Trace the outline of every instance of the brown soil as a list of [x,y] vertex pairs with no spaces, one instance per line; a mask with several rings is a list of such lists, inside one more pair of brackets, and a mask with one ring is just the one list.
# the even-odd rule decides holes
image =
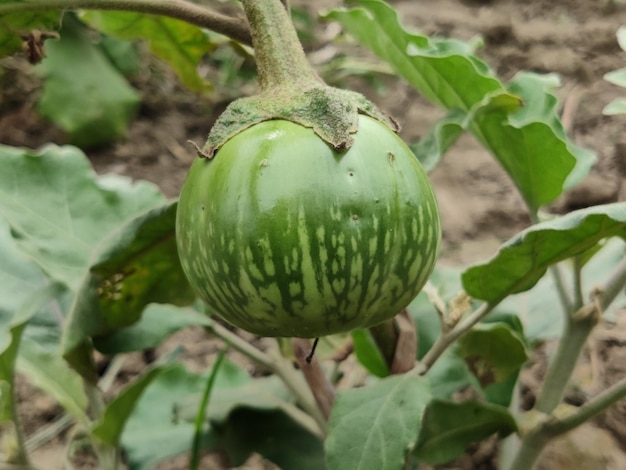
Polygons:
[[[522,70],[560,74],[563,86],[557,92],[567,110],[562,117],[576,142],[596,152],[599,158],[589,179],[553,204],[553,210],[562,212],[599,203],[626,199],[622,178],[615,168],[624,154],[626,117],[604,117],[600,110],[614,98],[626,92],[602,80],[604,73],[626,66],[626,55],[617,45],[615,33],[626,21],[626,6],[614,0],[426,0],[391,2],[403,15],[405,25],[433,34],[468,40],[480,34],[486,43],[480,54],[505,80]],[[193,154],[186,140],[202,142],[221,106],[199,100],[197,96],[182,89],[164,66],[151,62],[157,73],[142,76],[134,81],[143,93],[144,103],[125,140],[88,154],[97,172],[116,172],[156,182],[171,198],[177,196]],[[490,256],[501,242],[530,224],[522,201],[504,172],[474,139],[463,136],[431,176],[440,204],[444,229],[443,260],[450,264],[465,264]],[[603,416],[558,441],[546,454],[541,469],[626,469],[626,402],[622,401]],[[48,141],[64,143],[64,134],[41,120],[34,109],[40,84],[22,59],[4,61],[11,85],[0,91],[0,143],[36,147]],[[626,375],[626,321],[600,327],[576,377],[576,384],[569,398],[595,393]],[[349,83],[360,89],[403,124],[402,136],[408,141],[417,141],[442,114],[399,79],[385,79],[386,90],[379,96],[361,79]],[[20,399],[27,434],[58,416],[61,408],[20,380]],[[191,330],[177,334],[173,343],[186,343],[188,362],[196,367],[206,366],[215,350],[215,344],[204,340],[201,332]],[[494,469],[493,443],[487,442],[446,468],[465,469]],[[522,391],[527,402],[532,401],[551,346],[547,344],[524,375]],[[61,438],[40,450],[35,457],[45,469],[56,470],[51,461],[63,461]],[[312,11],[337,5],[339,1],[317,0],[313,2],[293,1]],[[124,372],[130,378],[146,364],[142,355],[131,359]],[[184,469],[184,459],[159,467],[163,470]],[[246,468],[272,468],[256,456]],[[211,459],[203,468],[223,468],[217,459]],[[78,468],[92,468],[88,462]]]

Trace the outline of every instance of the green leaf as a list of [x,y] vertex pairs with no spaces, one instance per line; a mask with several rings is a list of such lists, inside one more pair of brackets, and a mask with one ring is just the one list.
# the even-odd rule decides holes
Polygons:
[[302,428],[287,415],[279,411],[264,411],[248,408],[238,408],[230,414],[227,422],[216,430],[219,441],[219,448],[224,450],[230,458],[230,465],[240,467],[254,451],[276,464],[279,468],[287,470],[324,470],[324,450],[322,442],[319,438]]
[[467,293],[473,297],[491,302],[497,302],[509,295],[531,289],[543,276],[550,265],[582,253],[591,248],[604,238],[615,236],[626,238],[626,203],[616,203],[583,209],[549,221],[537,224],[523,231],[502,245],[495,257],[487,263],[469,268],[462,274],[462,282]]
[[[355,0],[359,7],[332,11],[326,17],[337,21],[362,44],[368,47],[393,67],[395,71],[432,102],[448,110],[465,113],[464,124],[486,147],[504,167],[533,211],[555,199],[563,190],[576,182],[588,171],[594,155],[573,145],[566,137],[556,115],[556,100],[549,90],[548,82],[531,74],[520,75],[507,88],[500,82],[486,64],[473,55],[474,49],[471,45],[448,39],[436,39],[408,31],[400,24],[397,12],[381,0]],[[447,129],[449,139],[460,130],[453,125]],[[424,143],[431,154],[433,136]]]
[[475,381],[464,360],[456,354],[455,348],[448,348],[428,371],[426,375],[431,385],[431,391],[432,395],[440,398],[452,398],[454,394],[461,390],[471,386],[475,387]]
[[17,248],[15,242],[9,232],[9,227],[0,219],[0,266],[0,354],[10,344],[11,340],[9,332],[16,310],[44,284],[44,277],[40,269],[24,256]]
[[215,47],[209,35],[198,27],[183,21],[156,15],[147,15],[139,13],[103,11],[90,11],[82,14],[81,19],[97,29],[115,37],[128,40],[143,39],[148,41],[151,51],[170,65],[185,85],[194,91],[210,91],[211,87],[209,83],[199,77],[197,69],[203,56],[209,52]]
[[[588,173],[595,159],[595,155],[591,152],[575,145],[567,136],[558,116],[558,101],[552,90],[558,87],[560,83],[556,76],[523,72],[517,74],[507,86],[508,92],[518,96],[522,99],[524,105],[508,116],[507,126],[502,127],[500,123],[494,122],[494,129],[484,126],[477,120],[481,135],[476,134],[480,139],[483,131],[493,136],[498,134],[493,130],[500,128],[502,132],[488,148],[493,152],[512,178],[524,196],[531,208],[537,208],[552,201],[566,189],[570,188],[582,180]],[[545,170],[546,174],[537,179],[536,174],[540,174]],[[522,148],[515,148],[515,142],[519,142]],[[507,137],[511,137],[513,141],[505,142]],[[507,142],[502,148],[498,146]],[[554,184],[558,189],[551,188]]]
[[184,328],[197,325],[208,326],[212,321],[208,316],[198,313],[191,309],[181,308],[172,305],[162,304],[149,304],[143,312],[140,321],[126,328],[121,329],[103,337],[94,337],[94,344],[97,350],[104,354],[110,355],[127,352],[139,351],[158,346],[168,337],[177,331]]
[[[148,470],[164,459],[189,451],[194,433],[193,412],[187,420],[181,416],[181,408],[188,407],[191,402],[195,410],[207,380],[207,374],[193,374],[181,365],[175,365],[154,379],[152,383],[144,392],[136,404],[122,434],[122,445],[127,455],[130,470]],[[228,361],[224,361],[217,376],[215,393],[221,388],[232,388],[252,380],[246,373]]]
[[151,367],[136,380],[131,384],[124,388],[107,406],[102,417],[93,425],[91,433],[105,443],[114,447],[118,447],[123,430],[137,403],[148,386],[161,374],[166,372],[172,368],[172,364],[166,362],[155,365]]
[[428,381],[422,377],[409,373],[404,375],[388,377],[365,387],[341,392],[336,397],[331,414],[326,442],[327,466],[329,470],[339,469],[344,470],[356,469],[393,470],[403,467],[406,454],[415,442],[420,431],[423,412],[431,397]]
[[607,115],[611,115],[626,114],[626,98],[616,98],[603,108],[603,114]]
[[522,365],[528,360],[529,355],[525,344],[521,336],[505,323],[497,322],[495,323],[482,323],[477,325],[460,338],[458,344],[458,353],[468,364],[483,386],[496,382],[502,382],[519,370]]
[[354,351],[358,360],[369,372],[378,377],[385,377],[389,375],[389,370],[387,364],[383,355],[368,329],[361,329],[352,331],[352,336],[354,348]]
[[[497,312],[516,312],[524,326],[524,335],[532,342],[556,339],[562,335],[564,325],[562,308],[552,276],[544,276],[535,287],[526,292],[508,297],[497,307]],[[603,247],[584,266],[582,272],[582,278],[585,289],[583,294],[585,298],[596,285],[604,281],[626,254],[624,240],[617,238],[607,239]],[[626,303],[626,292],[622,292],[604,313],[604,317],[610,320],[615,316]],[[567,290],[573,287],[572,282],[567,282],[573,277],[573,265],[569,262],[559,264]]]
[[451,111],[448,115],[436,122],[429,132],[421,138],[418,143],[409,146],[422,165],[426,172],[430,172],[438,163],[447,151],[457,140],[465,129],[465,120],[468,114],[456,109]]
[[390,6],[381,0],[356,0],[359,7],[350,9],[336,9],[324,16],[328,19],[337,21],[363,45],[368,47],[381,58],[389,63],[394,70],[431,101],[447,109],[456,109],[468,111],[488,94],[503,88],[486,64],[473,55],[474,48],[467,43],[448,39],[432,39],[420,34],[409,32],[401,25],[397,12]]
[[616,36],[617,35],[618,44],[623,51],[626,51],[626,27],[623,26],[618,29]]
[[0,58],[8,56],[22,51],[23,40],[22,35],[26,35],[32,31],[36,30],[50,32],[54,32],[60,28],[60,22],[61,14],[57,11],[27,11],[13,12],[12,10],[17,9],[27,3],[32,3],[25,0],[0,0]]
[[9,453],[9,458],[13,457],[11,453],[17,438],[16,426],[20,425],[16,409],[16,400],[14,379],[15,375],[15,364],[24,330],[28,322],[33,316],[58,295],[62,288],[59,284],[49,284],[32,293],[11,316],[0,311],[0,335],[0,431],[0,444],[3,450]]
[[613,84],[617,85],[621,87],[626,88],[626,68],[616,70],[612,71],[605,74],[603,78],[607,81]]
[[0,424],[12,417],[14,410],[13,380],[16,360],[22,339],[22,335],[29,320],[48,303],[61,292],[62,286],[55,284],[50,284],[39,289],[30,295],[12,315],[0,314],[1,327],[0,332],[0,383],[4,383],[2,393],[0,393]]
[[52,397],[58,402],[78,421],[84,424],[89,421],[86,414],[87,400],[84,391],[82,379],[74,370],[70,369],[57,350],[51,351],[45,349],[28,337],[24,337],[22,343],[18,360],[18,369],[28,377],[29,381]]
[[76,292],[90,264],[89,260],[97,244],[114,228],[129,218],[163,203],[164,198],[155,185],[144,182],[132,184],[125,178],[111,175],[98,180],[85,155],[78,148],[49,145],[36,152],[24,149],[0,145],[0,216],[5,218],[18,241],[19,247],[53,279],[60,281]]
[[503,438],[517,429],[516,422],[506,408],[486,403],[470,402],[457,403],[435,399],[428,406],[424,417],[419,439],[414,451],[415,455],[420,459],[434,465],[447,462],[461,455],[469,444],[486,438],[495,433]]
[[43,116],[56,124],[70,135],[72,143],[85,148],[107,143],[126,134],[128,123],[134,115],[140,100],[138,93],[128,85],[126,81],[107,59],[100,48],[93,44],[86,29],[70,16],[65,15],[60,41],[48,41],[46,45],[47,56],[41,64],[41,69],[46,79],[39,103],[39,110]]
[[138,321],[145,307],[151,302],[170,303],[177,305],[187,305],[193,302],[195,296],[182,270],[178,256],[175,237],[176,202],[169,202],[135,217],[109,234],[98,246],[92,260],[92,264],[74,303],[67,322],[62,344],[64,356],[72,366],[87,378],[94,380],[91,359],[85,355],[92,338],[105,336]]

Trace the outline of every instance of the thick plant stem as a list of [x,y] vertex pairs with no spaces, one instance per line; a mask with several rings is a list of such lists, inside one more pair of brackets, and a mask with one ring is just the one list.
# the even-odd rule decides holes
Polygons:
[[39,0],[35,2],[24,2],[12,1],[0,4],[0,16],[19,12],[79,9],[92,10],[115,10],[160,15],[182,20],[202,28],[206,28],[222,34],[242,43],[251,44],[251,36],[247,24],[239,18],[234,18],[218,13],[186,0]]
[[308,62],[287,11],[281,0],[241,0],[250,26],[257,65],[259,83],[262,91],[266,91],[285,86],[293,87],[300,85],[304,87],[321,83],[317,75]]
[[561,402],[570,378],[574,370],[584,346],[593,328],[597,323],[597,318],[590,316],[581,321],[577,321],[570,318],[566,319],[565,331],[559,342],[556,353],[550,364],[549,368],[543,383],[542,390],[537,400],[535,408],[540,411],[547,414],[551,413]]
[[604,310],[609,306],[626,283],[626,258],[617,267],[603,288],[596,290],[591,303],[583,306],[574,314],[567,316],[564,334],[559,342],[556,355],[552,361],[544,381],[543,387],[535,408],[544,413],[551,413],[562,400],[565,389],[588,337],[592,330],[599,320]]
[[539,397],[536,404],[535,409],[549,416],[527,433],[523,438],[521,447],[512,465],[510,470],[527,470],[532,469],[544,448],[552,438],[571,430],[626,396],[626,378],[590,400],[578,409],[563,416],[555,416],[556,411],[561,402],[563,395],[579,356],[590,333],[601,317],[602,313],[613,301],[617,295],[626,286],[626,259],[623,259],[618,265],[604,286],[593,291],[592,300],[589,304],[584,305],[573,314],[568,316],[564,334],[561,339],[555,356],[550,365]]
[[532,470],[534,467],[536,462],[549,441],[549,437],[540,431],[530,433],[524,437],[521,447],[509,470]]

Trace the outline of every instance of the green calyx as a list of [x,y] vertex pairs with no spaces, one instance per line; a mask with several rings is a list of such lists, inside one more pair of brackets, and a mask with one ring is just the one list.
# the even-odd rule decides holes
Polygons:
[[395,121],[381,112],[361,94],[328,86],[317,75],[308,63],[288,14],[280,0],[241,0],[251,28],[261,91],[258,95],[237,100],[230,104],[214,125],[203,148],[196,148],[200,157],[211,158],[224,143],[242,131],[260,122],[277,119],[290,121],[314,130],[317,135],[336,150],[345,151],[351,147],[358,128],[358,114],[366,115],[383,123],[395,132],[399,129]]
[[218,119],[214,125],[203,148],[198,150],[201,157],[212,158],[220,147],[227,141],[242,131],[261,122],[276,119],[287,120],[312,129],[322,139],[335,149],[341,151],[349,150],[354,140],[353,135],[358,131],[358,115],[363,114],[378,120],[397,132],[399,127],[393,120],[383,114],[361,94],[320,84],[304,89],[286,89],[277,95],[266,93],[237,100],[230,105]]

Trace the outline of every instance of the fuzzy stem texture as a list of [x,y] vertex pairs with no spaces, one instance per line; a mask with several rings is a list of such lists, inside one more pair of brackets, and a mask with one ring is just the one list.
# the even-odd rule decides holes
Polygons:
[[257,66],[259,83],[262,91],[266,92],[276,88],[320,85],[321,81],[308,62],[288,13],[280,0],[242,0],[243,6],[250,25]]
[[626,286],[626,259],[623,259],[618,265],[603,287],[595,290],[590,303],[582,306],[578,311],[567,317],[565,331],[561,339],[555,356],[550,365],[539,397],[535,409],[551,416],[538,425],[523,437],[522,445],[512,465],[510,470],[525,470],[532,469],[545,447],[552,438],[571,430],[612,405],[626,396],[626,378],[598,395],[577,410],[564,417],[558,417],[553,415],[561,401],[570,378],[587,338],[605,310],[613,301],[617,295]]

